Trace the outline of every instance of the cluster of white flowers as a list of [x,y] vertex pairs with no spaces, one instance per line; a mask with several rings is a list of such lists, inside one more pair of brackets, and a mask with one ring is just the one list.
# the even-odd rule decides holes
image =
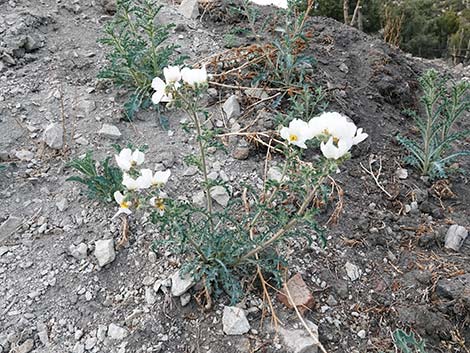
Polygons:
[[252,2],[258,5],[264,6],[269,5],[273,5],[280,8],[287,9],[288,7],[288,1],[286,0],[249,0]]
[[[154,172],[149,169],[141,169],[138,173],[134,168],[142,164],[145,159],[144,153],[138,150],[133,151],[129,148],[125,148],[117,155],[115,155],[116,163],[123,172],[123,179],[122,184],[126,187],[127,191],[126,195],[123,195],[120,191],[116,191],[114,194],[115,201],[119,204],[119,209],[113,218],[117,217],[120,214],[124,213],[129,215],[133,212],[129,208],[134,204],[131,200],[132,196],[131,193],[134,192],[149,189],[159,190],[168,180],[171,174],[171,170],[160,171]],[[152,197],[150,200],[150,205],[158,209],[158,211],[162,214],[164,210],[164,206],[163,201],[164,195],[161,191],[157,197]],[[133,175],[138,175],[135,179],[130,175],[130,171],[134,172]]]
[[158,77],[154,78],[152,82],[152,87],[155,91],[152,97],[153,104],[158,104],[161,102],[171,102],[174,98],[174,92],[178,90],[184,83],[193,88],[199,85],[206,83],[208,79],[206,68],[204,66],[200,69],[193,69],[186,67],[180,70],[179,66],[167,66],[163,70],[165,81]]
[[336,160],[342,157],[349,152],[352,146],[364,141],[369,135],[364,133],[362,128],[358,129],[354,123],[346,116],[336,112],[325,112],[318,116],[313,118],[308,122],[299,119],[295,119],[291,121],[288,127],[282,127],[280,131],[280,136],[289,143],[305,149],[307,141],[313,138],[317,138],[321,141],[320,148],[323,154],[326,158]]

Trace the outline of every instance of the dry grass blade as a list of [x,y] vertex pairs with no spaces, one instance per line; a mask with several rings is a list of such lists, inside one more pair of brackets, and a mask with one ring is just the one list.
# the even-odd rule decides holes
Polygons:
[[374,172],[373,164],[377,161],[377,160],[373,159],[372,156],[369,159],[369,167],[368,169],[364,167],[362,163],[360,163],[361,168],[368,174],[372,177],[375,183],[380,189],[382,191],[391,199],[394,197],[383,187],[379,180],[381,175],[382,169],[382,160],[380,156],[378,160],[378,161],[379,165],[377,172]]

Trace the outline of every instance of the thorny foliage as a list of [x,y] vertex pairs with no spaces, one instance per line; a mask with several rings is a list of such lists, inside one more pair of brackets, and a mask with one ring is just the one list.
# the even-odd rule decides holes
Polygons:
[[448,88],[448,80],[439,76],[435,70],[428,70],[420,79],[420,83],[423,93],[421,100],[424,110],[424,116],[412,110],[408,112],[413,118],[419,133],[418,138],[413,139],[398,135],[397,139],[410,154],[406,159],[406,162],[418,168],[421,173],[434,179],[446,177],[450,165],[462,156],[470,155],[470,151],[465,151],[452,152],[452,144],[462,140],[470,135],[470,129],[460,130],[455,128],[470,107],[470,83],[465,81],[453,84]]
[[[132,91],[124,107],[126,117],[131,120],[139,108],[150,106],[151,81],[155,77],[161,75],[163,67],[168,65],[169,59],[173,56],[176,46],[172,44],[164,44],[169,37],[172,24],[167,25],[155,24],[157,16],[162,7],[154,0],[118,0],[116,13],[111,21],[106,25],[104,36],[99,41],[112,49],[107,56],[109,63],[99,74],[98,78],[109,79],[118,87],[124,87]],[[184,57],[180,56],[173,62],[181,64]]]
[[73,176],[67,179],[67,181],[79,182],[87,187],[87,193],[90,198],[108,202],[112,201],[114,192],[123,190],[122,179],[123,174],[121,170],[109,164],[110,158],[108,157],[99,163],[94,159],[91,151],[88,151],[84,157],[75,159],[68,163],[67,166],[72,168],[80,173],[80,176]]

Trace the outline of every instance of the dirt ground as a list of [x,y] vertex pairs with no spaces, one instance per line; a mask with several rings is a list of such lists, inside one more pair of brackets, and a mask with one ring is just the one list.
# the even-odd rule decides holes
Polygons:
[[[149,144],[147,155],[151,162],[172,170],[172,182],[167,183],[169,195],[193,199],[198,182],[182,157],[196,151],[194,141],[181,129],[182,113],[169,113],[170,131],[163,129],[154,111],[142,111],[132,124],[121,119],[123,98],[112,87],[96,80],[97,72],[104,66],[105,49],[96,42],[110,16],[100,1],[88,0],[0,0],[0,120],[0,159],[8,168],[0,172],[1,225],[0,240],[0,352],[169,352],[290,352],[288,346],[266,326],[267,319],[262,320],[262,294],[253,289],[243,301],[252,330],[244,336],[226,336],[222,330],[222,311],[229,298],[220,297],[213,309],[205,312],[192,297],[188,306],[160,289],[150,301],[148,288],[159,280],[165,282],[178,269],[182,259],[168,252],[155,255],[150,248],[152,241],[160,236],[144,216],[131,222],[130,244],[117,250],[114,262],[100,269],[92,252],[96,240],[120,237],[120,223],[110,220],[116,209],[88,199],[79,185],[64,181],[73,174],[65,163],[91,149],[98,158],[113,154],[112,143]],[[293,240],[288,250],[290,274],[301,273],[315,297],[316,305],[305,317],[319,326],[319,338],[328,352],[395,352],[390,332],[398,328],[412,330],[426,340],[428,353],[470,352],[470,240],[457,253],[443,248],[444,237],[451,223],[469,228],[470,211],[469,160],[460,165],[467,173],[453,176],[445,183],[430,184],[409,167],[407,179],[397,178],[397,171],[402,165],[403,150],[396,144],[396,133],[409,134],[414,124],[402,114],[404,109],[417,107],[419,99],[417,77],[431,66],[458,79],[469,76],[469,68],[446,68],[445,64],[413,58],[372,37],[330,19],[313,17],[308,24],[313,34],[306,52],[316,58],[315,78],[326,90],[329,109],[347,114],[371,136],[353,151],[353,156],[334,179],[344,191],[344,209],[336,225],[329,225],[327,248]],[[193,62],[225,50],[224,37],[230,22],[218,22],[224,14],[193,20],[184,19],[173,4],[165,4],[158,21],[179,25],[171,38]],[[248,159],[240,160],[219,151],[209,156],[211,171],[224,172],[230,180],[255,182],[263,176],[264,149],[251,145]],[[269,118],[274,112],[268,103],[258,105],[256,110],[236,121],[226,121],[219,107],[230,94],[238,94],[243,109],[253,101],[241,91],[217,88],[211,107],[214,124],[230,130],[235,123],[245,127],[262,109]],[[41,141],[44,128],[51,122],[60,122],[64,116],[69,149],[65,152],[52,150]],[[275,300],[275,308],[285,328],[294,329],[302,327],[294,313]],[[117,126],[122,134],[118,141],[97,134],[104,122]],[[366,172],[370,161],[375,172],[382,163],[380,183],[391,197],[387,196]],[[87,244],[87,257],[79,260],[71,255],[70,245]],[[114,339],[106,331],[112,323],[126,330],[122,337]],[[360,276],[352,282],[345,269],[346,262],[355,265]],[[248,37],[240,36],[240,43],[250,42]],[[468,139],[459,148],[469,149]],[[322,217],[327,221],[329,208]],[[259,121],[269,125],[269,119]]]

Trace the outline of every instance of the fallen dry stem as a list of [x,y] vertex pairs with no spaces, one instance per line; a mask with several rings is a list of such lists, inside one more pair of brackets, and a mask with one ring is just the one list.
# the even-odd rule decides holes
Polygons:
[[377,172],[375,173],[372,165],[376,160],[372,159],[374,158],[369,158],[369,169],[365,168],[361,162],[360,164],[361,168],[368,174],[372,177],[375,183],[380,189],[383,192],[391,199],[393,198],[392,196],[381,184],[379,180],[381,175],[382,169],[382,161],[381,157],[378,159],[379,165]]

